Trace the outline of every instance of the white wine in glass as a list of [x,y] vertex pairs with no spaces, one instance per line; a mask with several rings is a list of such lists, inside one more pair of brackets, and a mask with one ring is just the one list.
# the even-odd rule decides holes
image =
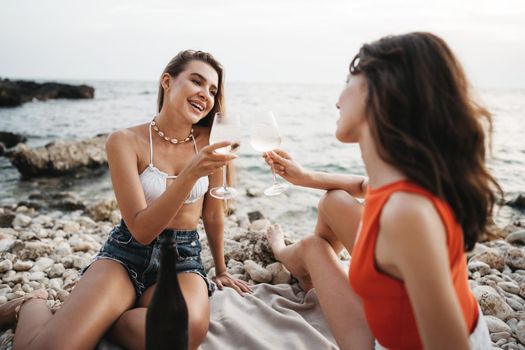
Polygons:
[[[273,113],[271,111],[252,122],[250,140],[252,147],[256,150],[260,152],[266,153],[278,148],[282,140],[280,132]],[[273,181],[273,185],[265,190],[264,194],[268,196],[276,196],[286,191],[289,187],[289,185],[282,183],[278,183],[273,167],[272,166]]]
[[[221,113],[216,113],[214,119],[209,140],[210,144],[212,144],[224,141],[228,141],[232,142],[232,145],[224,147],[215,150],[213,151],[222,154],[228,154],[240,145],[241,132],[240,127],[240,120],[238,117],[234,117]],[[223,186],[212,188],[210,191],[210,195],[219,199],[230,199],[235,197],[239,194],[235,188],[226,186],[227,180],[227,166],[225,166],[224,173]]]

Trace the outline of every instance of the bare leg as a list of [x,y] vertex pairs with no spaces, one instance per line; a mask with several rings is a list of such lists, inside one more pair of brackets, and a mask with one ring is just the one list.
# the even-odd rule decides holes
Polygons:
[[299,284],[304,291],[307,291],[313,288],[312,280],[311,280],[309,272],[302,259],[302,250],[300,247],[301,241],[288,246],[285,245],[284,234],[279,224],[276,224],[269,227],[267,231],[267,238],[272,248],[273,253],[276,259],[284,264],[284,265],[297,280]]
[[[318,218],[314,234],[324,239],[329,242],[335,252],[339,254],[345,247],[350,253],[354,243],[362,213],[362,205],[345,191],[341,190],[332,190],[326,192],[319,202],[318,211]],[[311,279],[308,272],[301,259],[302,253],[301,249],[292,249],[293,245],[286,247],[284,241],[284,236],[279,226],[278,225],[268,228],[267,236],[276,259],[284,263],[287,268],[298,281],[303,290],[307,291],[313,287]]]
[[344,191],[330,191],[320,200],[318,220],[315,234],[289,246],[285,246],[283,233],[278,225],[270,227],[267,234],[275,257],[282,262],[299,281],[303,289],[307,290],[313,286],[316,290],[321,307],[336,340],[341,349],[373,349],[373,338],[368,328],[361,302],[349,284],[347,273],[341,265],[338,258],[338,252],[345,247],[351,251],[356,236],[362,209],[361,205]]
[[342,190],[331,190],[326,192],[319,202],[318,209],[318,218],[314,234],[328,241],[338,255],[344,247],[351,253],[357,233],[359,224],[362,216],[363,206],[347,192]]
[[[204,339],[207,333],[209,325],[209,304],[207,287],[203,279],[199,275],[192,273],[179,273],[178,276],[182,292],[187,304],[189,317],[189,349],[197,349]],[[145,338],[147,305],[149,305],[155,289],[155,285],[146,290],[139,300],[139,307],[128,311],[122,315],[111,329],[109,336],[116,343],[128,349],[135,350],[140,350],[145,349]]]
[[61,308],[53,316],[42,300],[34,299],[25,303],[20,310],[18,325],[14,340],[14,349],[93,349],[110,326],[122,313],[133,305],[135,298],[135,291],[126,271],[119,263],[109,260],[100,260],[93,263],[80,280],[69,297]]
[[[373,349],[373,338],[368,328],[361,302],[349,284],[347,273],[339,262],[338,256],[330,245],[325,239],[312,235],[292,245],[284,246],[284,239],[278,244],[273,243],[271,247],[276,247],[274,254],[290,271],[295,276],[301,276],[300,283],[309,283],[315,287],[321,307],[340,349]],[[278,226],[274,225],[271,229],[272,233],[270,240],[275,242],[283,234]]]

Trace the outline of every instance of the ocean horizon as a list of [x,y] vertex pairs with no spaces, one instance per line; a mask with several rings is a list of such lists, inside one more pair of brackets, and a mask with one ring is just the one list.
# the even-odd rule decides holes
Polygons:
[[[317,203],[323,191],[293,187],[286,194],[276,197],[248,197],[247,191],[258,193],[272,184],[271,172],[258,153],[249,144],[249,132],[251,120],[270,110],[274,112],[284,140],[280,148],[287,150],[305,168],[320,171],[365,174],[364,168],[357,145],[342,144],[336,140],[334,135],[338,113],[335,104],[345,83],[336,84],[252,83],[226,82],[227,112],[238,114],[241,118],[243,135],[238,159],[236,161],[238,186],[242,195],[237,199],[236,208],[239,214],[259,210],[271,220],[279,223],[294,236],[302,236],[312,231],[315,223]],[[56,81],[71,84],[86,84],[95,87],[95,98],[88,100],[54,100],[29,102],[19,107],[0,109],[0,130],[25,135],[29,147],[39,147],[58,139],[78,140],[138,124],[147,122],[154,117],[156,111],[157,81],[87,80],[51,80],[33,79],[37,81]],[[525,165],[525,143],[521,140],[525,130],[525,123],[521,117],[525,111],[525,89],[506,88],[476,90],[476,94],[493,115],[494,129],[492,144],[492,155],[488,161],[489,167],[501,184],[509,199],[525,191],[525,179],[522,175]],[[73,191],[88,202],[112,196],[111,184],[107,172],[91,179],[70,179],[63,181],[56,179],[46,179],[22,180],[18,172],[6,158],[0,158],[0,204],[17,203],[28,198],[30,194],[42,189],[50,191]]]

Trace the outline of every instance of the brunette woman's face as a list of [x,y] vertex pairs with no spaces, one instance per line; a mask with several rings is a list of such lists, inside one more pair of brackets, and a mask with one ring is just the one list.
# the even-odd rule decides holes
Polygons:
[[349,75],[346,86],[341,93],[338,101],[336,105],[340,113],[340,117],[337,122],[336,137],[341,142],[349,143],[358,142],[363,128],[367,126],[366,119],[366,106],[367,86],[365,78],[362,73],[355,75]]
[[164,91],[164,106],[169,108],[192,124],[196,123],[207,115],[212,109],[215,103],[215,99],[218,89],[218,74],[214,68],[205,62],[194,60],[187,64],[186,69],[181,72],[175,79],[167,74],[163,75],[162,84]]

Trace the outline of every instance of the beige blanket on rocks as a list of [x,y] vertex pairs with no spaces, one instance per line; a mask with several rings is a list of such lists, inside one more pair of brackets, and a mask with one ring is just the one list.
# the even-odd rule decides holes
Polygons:
[[306,294],[296,285],[292,286],[285,284],[278,285],[260,284],[253,287],[253,293],[242,297],[230,287],[216,292],[211,299],[211,320],[208,334],[204,342],[201,346],[201,350],[234,349],[258,350],[269,349],[273,350],[290,349],[338,349],[321,311],[315,291],[311,290]]
[[[282,284],[278,285],[261,284],[253,286],[253,293],[243,297],[230,288],[215,292],[211,300],[211,315],[209,331],[205,340],[198,350],[331,350],[338,350],[336,344],[321,311],[315,290],[311,290],[306,294],[296,285]],[[104,340],[96,350],[122,350]]]

